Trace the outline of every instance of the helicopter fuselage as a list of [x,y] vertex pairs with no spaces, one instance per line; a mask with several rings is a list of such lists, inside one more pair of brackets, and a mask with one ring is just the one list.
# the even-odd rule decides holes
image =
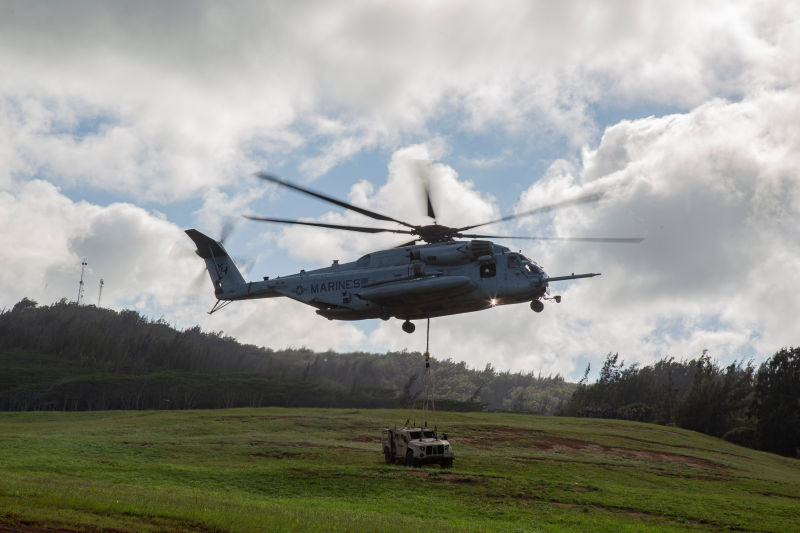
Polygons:
[[412,237],[411,241],[395,248],[373,252],[355,261],[341,264],[336,260],[328,267],[260,281],[246,282],[220,242],[216,241],[194,229],[185,230],[197,246],[197,254],[205,260],[217,300],[210,314],[236,300],[284,296],[314,307],[319,315],[334,320],[388,319],[394,317],[404,320],[403,331],[414,332],[413,320],[477,311],[500,305],[529,302],[533,311],[540,312],[545,308],[542,300],[562,301],[560,296],[548,297],[548,282],[592,277],[600,274],[593,273],[548,277],[541,267],[523,255],[485,239],[489,238],[623,243],[641,242],[642,238],[545,236],[515,236],[466,233],[480,227],[598,201],[603,197],[601,192],[590,193],[476,224],[454,227],[437,224],[429,178],[421,178],[429,218],[433,219],[433,224],[414,224],[358,206],[262,172],[256,176],[272,184],[293,190],[373,219],[396,224],[394,228],[306,221],[249,215],[244,217],[255,221],[365,233],[394,233]]
[[[221,300],[236,300],[284,296],[316,308],[319,315],[332,320],[358,320],[375,318],[412,320],[477,311],[496,306],[538,300],[548,292],[548,277],[541,267],[523,255],[489,241],[473,240],[408,246],[374,252],[348,263],[334,262],[331,266],[261,281],[238,284],[215,283],[217,297]],[[590,276],[583,274],[561,278],[568,279]]]

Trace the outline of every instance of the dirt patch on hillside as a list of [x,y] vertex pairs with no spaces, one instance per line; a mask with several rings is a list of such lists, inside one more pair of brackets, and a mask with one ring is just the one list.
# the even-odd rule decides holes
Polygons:
[[[541,431],[520,429],[505,427],[496,427],[468,433],[469,437],[459,437],[458,442],[482,448],[490,447],[500,443],[514,442],[522,449],[529,448],[546,452],[552,452],[587,453],[597,455],[608,455],[633,459],[676,463],[695,468],[701,468],[721,470],[729,467],[708,460],[676,453],[636,448],[606,446],[583,440],[551,436]],[[650,444],[645,441],[641,441],[643,445]]]
[[389,474],[393,477],[408,477],[424,479],[433,482],[464,485],[475,485],[481,483],[488,476],[465,474],[442,471],[437,467],[433,467],[436,468],[432,470],[416,469],[408,469],[404,470],[394,469],[384,471],[385,474]]
[[288,420],[292,421],[307,420],[320,420],[319,417],[306,416],[286,415],[229,415],[225,416],[219,416],[214,419],[216,421],[234,421],[247,422],[257,420]]
[[671,462],[678,463],[697,468],[722,469],[727,469],[728,467],[708,460],[680,454],[660,451],[604,446],[582,440],[543,436],[538,438],[532,445],[535,449],[546,451],[573,451],[616,455],[628,458]]
[[348,440],[350,440],[354,442],[375,443],[381,443],[381,438],[377,437],[355,436]]
[[4,522],[0,521],[0,533],[76,533],[80,532],[87,533],[98,533],[101,531],[105,533],[124,533],[123,530],[110,529],[106,528],[84,527],[77,529],[68,529],[43,525],[32,522]]

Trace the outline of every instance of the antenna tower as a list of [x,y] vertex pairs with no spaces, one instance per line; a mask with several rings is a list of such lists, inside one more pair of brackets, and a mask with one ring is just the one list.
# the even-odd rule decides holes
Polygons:
[[77,302],[78,306],[82,303],[84,291],[84,280],[85,268],[88,264],[83,257],[81,264],[81,275],[79,284],[79,288]]
[[104,283],[104,281],[102,277],[99,282],[99,289],[98,294],[97,307],[100,307],[101,303],[102,294]]

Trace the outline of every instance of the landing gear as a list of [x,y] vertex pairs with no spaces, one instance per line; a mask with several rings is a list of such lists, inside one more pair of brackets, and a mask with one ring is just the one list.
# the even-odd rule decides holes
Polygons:
[[531,309],[535,312],[538,313],[542,312],[544,308],[544,304],[539,300],[533,300],[530,305]]
[[403,323],[402,327],[403,331],[410,334],[414,332],[416,328],[414,324],[408,320],[407,320]]

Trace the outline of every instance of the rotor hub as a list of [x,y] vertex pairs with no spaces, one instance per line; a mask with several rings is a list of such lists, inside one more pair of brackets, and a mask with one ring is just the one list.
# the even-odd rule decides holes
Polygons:
[[428,243],[435,243],[448,242],[452,241],[457,237],[459,232],[458,228],[454,228],[437,224],[430,224],[432,225],[418,226],[415,228],[415,232],[420,238],[422,240]]

